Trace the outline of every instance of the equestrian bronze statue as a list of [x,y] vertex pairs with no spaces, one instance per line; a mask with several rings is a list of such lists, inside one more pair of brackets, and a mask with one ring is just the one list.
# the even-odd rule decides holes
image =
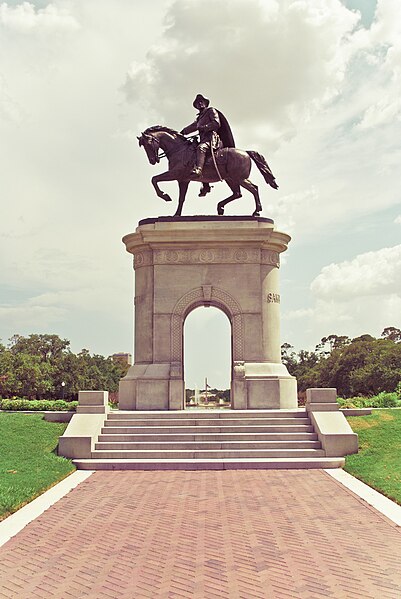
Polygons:
[[[199,196],[205,196],[210,190],[210,183],[225,180],[233,194],[217,204],[218,215],[224,215],[224,206],[230,202],[241,197],[241,186],[253,194],[255,201],[255,210],[252,216],[259,216],[262,209],[257,186],[248,179],[253,159],[268,185],[275,189],[279,187],[264,157],[255,151],[245,151],[235,148],[234,139],[228,121],[221,112],[209,106],[209,100],[198,93],[192,105],[199,111],[195,121],[180,132],[158,125],[148,128],[138,137],[139,145],[144,147],[149,161],[153,165],[159,162],[162,156],[167,157],[169,170],[152,178],[152,183],[158,196],[167,201],[171,201],[171,197],[160,189],[158,182],[176,180],[179,185],[179,198],[178,207],[174,216],[181,216],[183,206],[190,180],[204,183]],[[184,136],[199,131],[199,139],[195,137],[188,139]],[[159,154],[160,149],[163,154]]]

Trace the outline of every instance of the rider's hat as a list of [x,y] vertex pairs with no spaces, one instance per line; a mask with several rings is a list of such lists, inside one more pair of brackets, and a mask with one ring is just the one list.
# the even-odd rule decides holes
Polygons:
[[196,109],[198,106],[197,106],[199,101],[202,101],[207,104],[205,105],[208,107],[210,103],[210,100],[206,98],[203,95],[199,94],[198,93],[193,103],[193,105]]

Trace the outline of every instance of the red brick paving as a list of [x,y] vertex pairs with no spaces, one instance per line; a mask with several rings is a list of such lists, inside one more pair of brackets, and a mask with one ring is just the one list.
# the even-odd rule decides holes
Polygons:
[[401,599],[401,529],[363,502],[322,471],[277,471],[249,470],[241,471],[97,472],[30,524],[0,549],[0,599],[15,599],[262,599],[316,599],[325,597],[351,599]]

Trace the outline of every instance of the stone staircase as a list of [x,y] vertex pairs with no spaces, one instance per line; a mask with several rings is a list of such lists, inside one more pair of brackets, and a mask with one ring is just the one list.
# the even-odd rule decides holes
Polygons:
[[163,412],[116,411],[108,413],[91,455],[91,459],[75,459],[74,462],[79,469],[96,470],[140,470],[183,469],[187,470],[210,469],[232,469],[259,468],[263,469],[292,468],[338,468],[344,465],[344,457],[327,457],[315,432],[308,414],[304,409],[290,410],[190,410]]

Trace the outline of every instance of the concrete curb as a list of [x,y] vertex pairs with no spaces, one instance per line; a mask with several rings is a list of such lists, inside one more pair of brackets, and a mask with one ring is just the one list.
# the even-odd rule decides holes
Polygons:
[[345,471],[341,469],[325,469],[325,472],[346,487],[397,525],[401,527],[401,506],[396,503]]
[[11,538],[21,531],[25,526],[31,522],[82,482],[92,475],[93,471],[76,471],[63,480],[4,520],[0,522],[0,547],[6,543]]
[[360,416],[371,415],[372,411],[373,408],[353,408],[343,409],[341,407],[339,411],[343,413],[346,417],[353,416]]

